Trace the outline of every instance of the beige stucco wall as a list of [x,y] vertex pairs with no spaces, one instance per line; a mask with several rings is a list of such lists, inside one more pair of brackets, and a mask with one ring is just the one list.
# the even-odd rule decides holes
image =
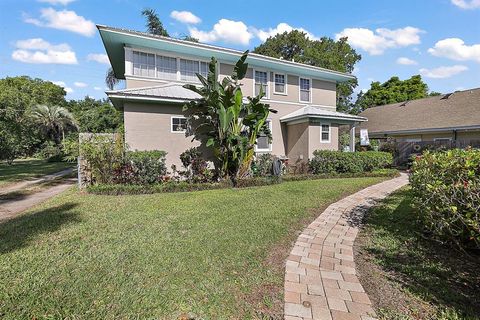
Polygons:
[[[308,104],[320,105],[330,107],[334,111],[336,107],[336,83],[334,82],[324,81],[316,79],[312,79],[312,101],[309,103],[299,101],[299,76],[295,75],[287,74],[287,94],[279,94],[274,92],[274,71],[269,71],[269,86],[270,94],[267,100],[297,104],[301,106]],[[242,85],[242,92],[248,96],[253,96],[254,92],[253,73],[254,68],[248,68],[245,78],[241,81]],[[220,63],[220,79],[231,75],[233,70],[233,66],[228,64]]]
[[339,126],[337,124],[326,122],[321,122],[330,125],[330,142],[321,142],[321,123],[317,122],[312,122],[309,126],[309,158],[313,158],[313,152],[316,150],[338,150],[338,130]]
[[199,144],[196,142],[191,142],[191,138],[187,138],[184,133],[171,133],[171,117],[177,115],[182,115],[181,106],[174,106],[139,103],[125,103],[124,108],[125,140],[131,150],[162,150],[168,152],[166,159],[167,163],[167,167],[170,171],[171,164],[175,164],[180,169],[181,163],[178,156],[187,149]]
[[[167,151],[167,164],[170,169],[170,164],[181,165],[179,155],[187,149],[199,143],[191,143],[191,138],[186,138],[183,133],[171,133],[171,115],[182,115],[181,106],[156,104],[152,103],[139,103],[126,102],[124,106],[125,136],[126,142],[132,150],[148,150],[157,149]],[[288,126],[280,122],[280,118],[305,106],[306,102],[299,102],[299,76],[287,74],[287,95],[274,94],[273,72],[270,72],[270,99],[263,100],[278,112],[269,114],[269,118],[272,122],[272,154],[280,156],[294,156],[298,158],[301,154],[305,160],[312,155],[315,149],[337,149],[338,143],[338,127],[331,125],[331,144],[320,143],[320,130],[317,124],[302,129],[298,142],[288,134],[290,129],[295,137],[302,126]],[[336,83],[312,79],[312,100],[310,104],[326,106],[335,111],[336,97]],[[152,79],[146,80],[127,76],[126,83],[126,88],[135,88],[159,85],[166,81]],[[253,84],[253,69],[249,68],[245,79],[242,80],[242,89],[244,96],[252,96],[254,91]],[[220,63],[220,79],[231,74],[234,66]],[[311,137],[310,142],[307,137]]]
[[309,155],[309,129],[308,122],[304,122],[302,123],[287,125],[288,140],[287,141],[287,155],[290,160],[290,163],[294,164],[296,161],[307,160]]

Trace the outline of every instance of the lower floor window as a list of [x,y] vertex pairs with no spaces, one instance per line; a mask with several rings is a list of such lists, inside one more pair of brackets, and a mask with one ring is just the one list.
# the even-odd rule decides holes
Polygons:
[[187,127],[186,118],[182,117],[178,116],[180,117],[172,117],[171,126],[171,131],[174,132],[185,132]]
[[322,124],[321,127],[321,142],[330,142],[330,125],[326,124]]
[[[268,137],[268,136],[262,133],[263,134],[259,134],[257,138],[257,142],[256,151],[271,151],[271,142]],[[268,120],[266,121],[269,126],[270,130],[272,129],[272,124],[271,120]]]

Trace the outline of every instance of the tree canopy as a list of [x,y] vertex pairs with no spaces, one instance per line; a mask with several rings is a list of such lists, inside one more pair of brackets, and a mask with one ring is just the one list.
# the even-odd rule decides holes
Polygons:
[[123,123],[123,113],[120,111],[115,109],[107,99],[97,100],[90,97],[86,97],[82,100],[72,100],[68,102],[67,109],[72,113],[78,124],[80,132],[100,133],[105,132],[115,132],[122,129]]
[[30,156],[41,149],[44,144],[49,141],[58,143],[63,133],[73,133],[77,124],[81,132],[114,132],[122,129],[123,120],[121,112],[117,110],[106,100],[98,100],[88,97],[79,101],[72,100],[68,102],[65,99],[66,92],[63,88],[51,82],[36,78],[34,79],[27,76],[0,78],[0,160],[9,160],[22,156]]
[[368,108],[383,105],[424,98],[430,96],[438,95],[441,93],[435,92],[428,93],[428,86],[422,79],[420,75],[415,75],[408,79],[401,80],[396,76],[391,77],[390,79],[383,83],[377,82],[371,82],[371,88],[366,92],[359,92],[356,103],[355,102],[354,112],[358,113]]
[[[361,55],[356,52],[348,43],[346,37],[341,38],[337,41],[327,37],[323,37],[318,40],[313,40],[308,37],[306,33],[298,30],[293,30],[290,32],[285,32],[269,38],[262,44],[254,49],[255,53],[297,62],[347,73],[352,73],[354,68],[355,64],[361,60]],[[346,111],[350,109],[352,105],[352,94],[354,89],[358,84],[356,79],[351,81],[337,85],[337,109],[340,111]]]

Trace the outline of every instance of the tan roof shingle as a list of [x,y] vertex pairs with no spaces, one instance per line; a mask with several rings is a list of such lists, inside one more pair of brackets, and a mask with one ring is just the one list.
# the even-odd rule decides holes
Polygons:
[[403,131],[412,131],[430,129],[451,128],[455,128],[475,126],[480,126],[480,88],[459,91],[449,94],[404,102],[369,108],[362,112],[360,116],[365,117],[369,120],[363,123],[358,127],[368,129],[370,133],[381,133]]

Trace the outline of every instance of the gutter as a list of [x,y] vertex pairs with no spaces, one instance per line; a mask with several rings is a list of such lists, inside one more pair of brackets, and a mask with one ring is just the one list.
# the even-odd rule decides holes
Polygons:
[[480,125],[474,125],[470,126],[448,127],[438,128],[416,129],[403,130],[389,131],[384,131],[368,132],[371,134],[379,135],[400,134],[420,133],[423,132],[436,132],[457,131],[479,130],[480,130]]

